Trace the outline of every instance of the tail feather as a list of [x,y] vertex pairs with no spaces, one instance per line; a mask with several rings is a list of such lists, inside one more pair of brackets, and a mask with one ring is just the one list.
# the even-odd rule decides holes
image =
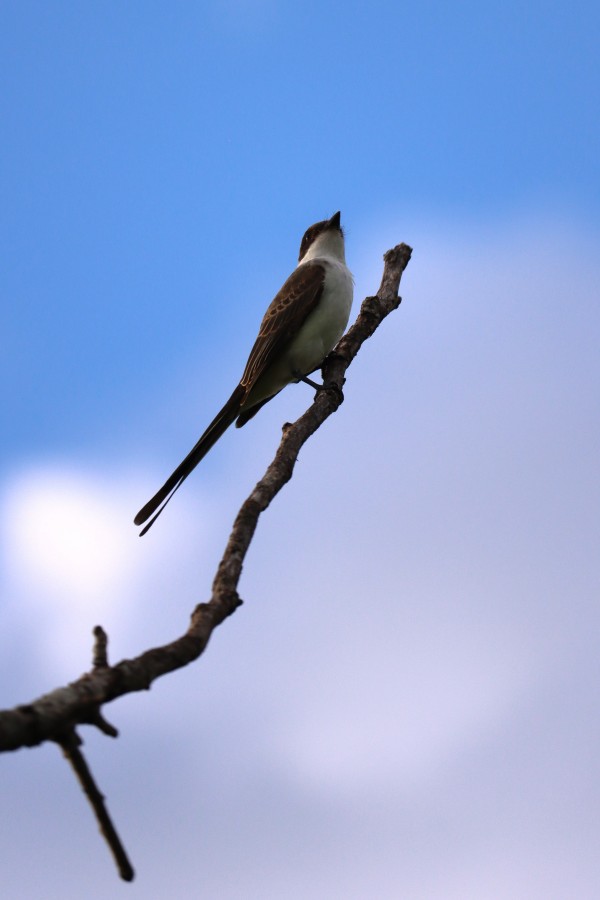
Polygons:
[[144,505],[134,518],[134,524],[139,526],[152,517],[141,532],[140,536],[145,534],[163,510],[171,498],[183,482],[238,416],[246,391],[240,384],[225,405],[210,424],[193,448],[153,497]]
[[242,412],[240,414],[237,418],[236,424],[236,428],[242,427],[252,418],[253,418],[260,409],[276,395],[272,395],[260,401],[249,409]]

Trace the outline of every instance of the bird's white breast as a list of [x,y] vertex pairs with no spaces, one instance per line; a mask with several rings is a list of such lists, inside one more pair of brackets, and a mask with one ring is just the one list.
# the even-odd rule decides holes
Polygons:
[[323,265],[326,271],[324,288],[318,306],[308,317],[289,348],[287,356],[293,368],[303,374],[308,374],[320,366],[326,356],[333,348],[344,333],[349,319],[353,297],[353,280],[350,271],[343,262],[330,257],[312,260]]

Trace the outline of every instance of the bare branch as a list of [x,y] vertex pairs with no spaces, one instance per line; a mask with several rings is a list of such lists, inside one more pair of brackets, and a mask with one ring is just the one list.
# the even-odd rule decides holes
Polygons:
[[346,370],[364,342],[371,336],[384,318],[401,304],[398,289],[402,274],[411,257],[411,248],[403,243],[384,254],[385,265],[381,285],[376,297],[366,297],[356,321],[323,364],[323,379],[329,388],[318,392],[311,407],[292,425],[284,427],[282,438],[274,459],[239,511],[214,581],[210,601],[196,606],[187,632],[169,644],[149,650],[137,657],[109,667],[106,652],[106,636],[100,627],[96,629],[93,669],[65,687],[59,688],[30,704],[0,712],[0,750],[15,750],[24,746],[34,746],[46,740],[61,741],[63,736],[79,724],[95,724],[105,733],[116,736],[116,730],[100,717],[100,706],[125,694],[149,688],[155,679],[190,663],[202,654],[214,629],[242,603],[237,590],[244,560],[260,515],[283,486],[291,478],[299,450],[306,441],[339,406],[343,399],[341,391]]
[[104,802],[105,798],[97,787],[83,754],[80,749],[82,742],[75,730],[71,729],[56,741],[61,747],[91,805],[97,820],[100,831],[107,843],[115,860],[121,878],[126,881],[132,881],[134,877],[134,872],[125,850],[113,824]]

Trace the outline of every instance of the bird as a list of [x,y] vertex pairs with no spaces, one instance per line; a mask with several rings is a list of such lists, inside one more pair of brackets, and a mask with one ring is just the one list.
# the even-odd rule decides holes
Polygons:
[[206,429],[192,449],[156,493],[135,516],[134,525],[139,526],[147,522],[139,536],[145,535],[176,491],[231,424],[241,427],[288,384],[304,381],[317,389],[323,388],[307,377],[319,368],[345,331],[350,315],[353,298],[353,276],[346,265],[344,233],[339,210],[329,218],[311,225],[305,232],[301,241],[297,265],[267,308],[239,383],[228,400]]

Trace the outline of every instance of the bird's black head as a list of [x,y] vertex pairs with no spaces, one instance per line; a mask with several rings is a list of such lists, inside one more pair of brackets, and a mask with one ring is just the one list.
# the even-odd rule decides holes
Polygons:
[[343,238],[343,230],[340,221],[342,214],[338,211],[329,219],[318,222],[310,226],[305,233],[301,242],[298,260],[300,263],[315,240],[321,235],[328,231],[332,231],[336,232]]

